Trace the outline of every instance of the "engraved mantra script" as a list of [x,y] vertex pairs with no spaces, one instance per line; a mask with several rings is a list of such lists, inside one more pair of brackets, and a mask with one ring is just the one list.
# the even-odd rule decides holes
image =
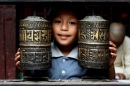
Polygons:
[[49,58],[47,58],[50,52],[46,53],[48,52],[22,52],[21,56],[22,54],[22,57],[21,62],[25,63],[30,62],[34,63],[38,63],[41,62],[39,63],[45,62],[49,62]]
[[[105,41],[108,40],[108,30],[106,29],[93,29],[89,30],[90,32],[89,31],[90,35],[90,39],[93,40],[101,40]],[[82,30],[80,30],[80,37],[79,35],[80,39],[87,39],[87,35],[85,34],[88,33]]]
[[28,42],[32,41],[30,42],[37,41],[46,41],[44,42],[49,41],[51,41],[51,30],[20,30],[19,34],[20,32],[20,41]]
[[82,60],[88,60],[89,59],[91,61],[96,61],[100,60],[101,61],[105,61],[108,56],[109,58],[109,49],[91,49],[79,48],[78,50],[80,54],[79,55],[79,59]]

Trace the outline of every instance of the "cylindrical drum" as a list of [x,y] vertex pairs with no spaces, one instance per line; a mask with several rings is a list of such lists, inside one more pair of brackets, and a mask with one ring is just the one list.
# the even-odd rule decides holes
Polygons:
[[28,17],[24,19],[19,21],[19,40],[20,52],[20,56],[21,60],[20,65],[23,70],[46,70],[50,68],[51,66],[51,27],[50,22],[41,17],[35,16],[28,16]]
[[109,50],[109,21],[108,21],[104,19],[100,16],[86,16],[84,19],[80,20],[79,21],[79,30],[78,39],[79,37],[78,42],[78,62],[80,66],[84,68],[101,69],[106,69],[108,68],[109,60],[109,55],[110,57]]

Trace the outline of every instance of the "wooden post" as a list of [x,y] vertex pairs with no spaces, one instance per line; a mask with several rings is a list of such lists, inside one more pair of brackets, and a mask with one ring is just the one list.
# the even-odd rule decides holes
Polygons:
[[3,5],[0,5],[0,79],[4,79],[5,77],[5,61],[4,48],[4,9]]
[[15,79],[16,77],[16,69],[14,60],[16,51],[16,12],[15,5],[7,5],[3,6],[5,7],[5,14],[4,12],[5,16],[4,23],[5,21],[4,26],[5,40],[5,50],[6,64],[6,79]]

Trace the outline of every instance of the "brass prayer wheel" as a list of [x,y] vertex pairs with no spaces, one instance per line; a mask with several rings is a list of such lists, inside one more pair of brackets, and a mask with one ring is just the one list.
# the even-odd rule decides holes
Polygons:
[[50,22],[41,17],[35,16],[28,16],[28,17],[24,19],[19,21],[19,40],[20,52],[20,56],[21,60],[20,65],[23,70],[46,70],[50,68],[51,66],[51,27]]
[[100,16],[86,16],[84,19],[80,20],[79,21],[79,25],[78,42],[78,63],[81,67],[85,68],[100,69],[106,69],[108,68],[109,60],[110,53],[109,52],[109,21],[108,21],[104,19]]

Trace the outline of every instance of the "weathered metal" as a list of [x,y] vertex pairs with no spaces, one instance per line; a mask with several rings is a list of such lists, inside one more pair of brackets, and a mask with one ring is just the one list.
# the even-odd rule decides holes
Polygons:
[[79,21],[79,32],[78,37],[79,35],[78,44],[78,61],[80,66],[85,68],[102,69],[106,69],[108,67],[109,59],[109,46],[108,48],[109,44],[109,21],[108,21],[104,19],[100,16],[86,16],[85,18]]
[[20,49],[21,63],[20,65],[23,70],[46,70],[50,68],[51,66],[51,29],[50,22],[41,17],[35,16],[30,16],[25,19],[19,21],[19,41]]

